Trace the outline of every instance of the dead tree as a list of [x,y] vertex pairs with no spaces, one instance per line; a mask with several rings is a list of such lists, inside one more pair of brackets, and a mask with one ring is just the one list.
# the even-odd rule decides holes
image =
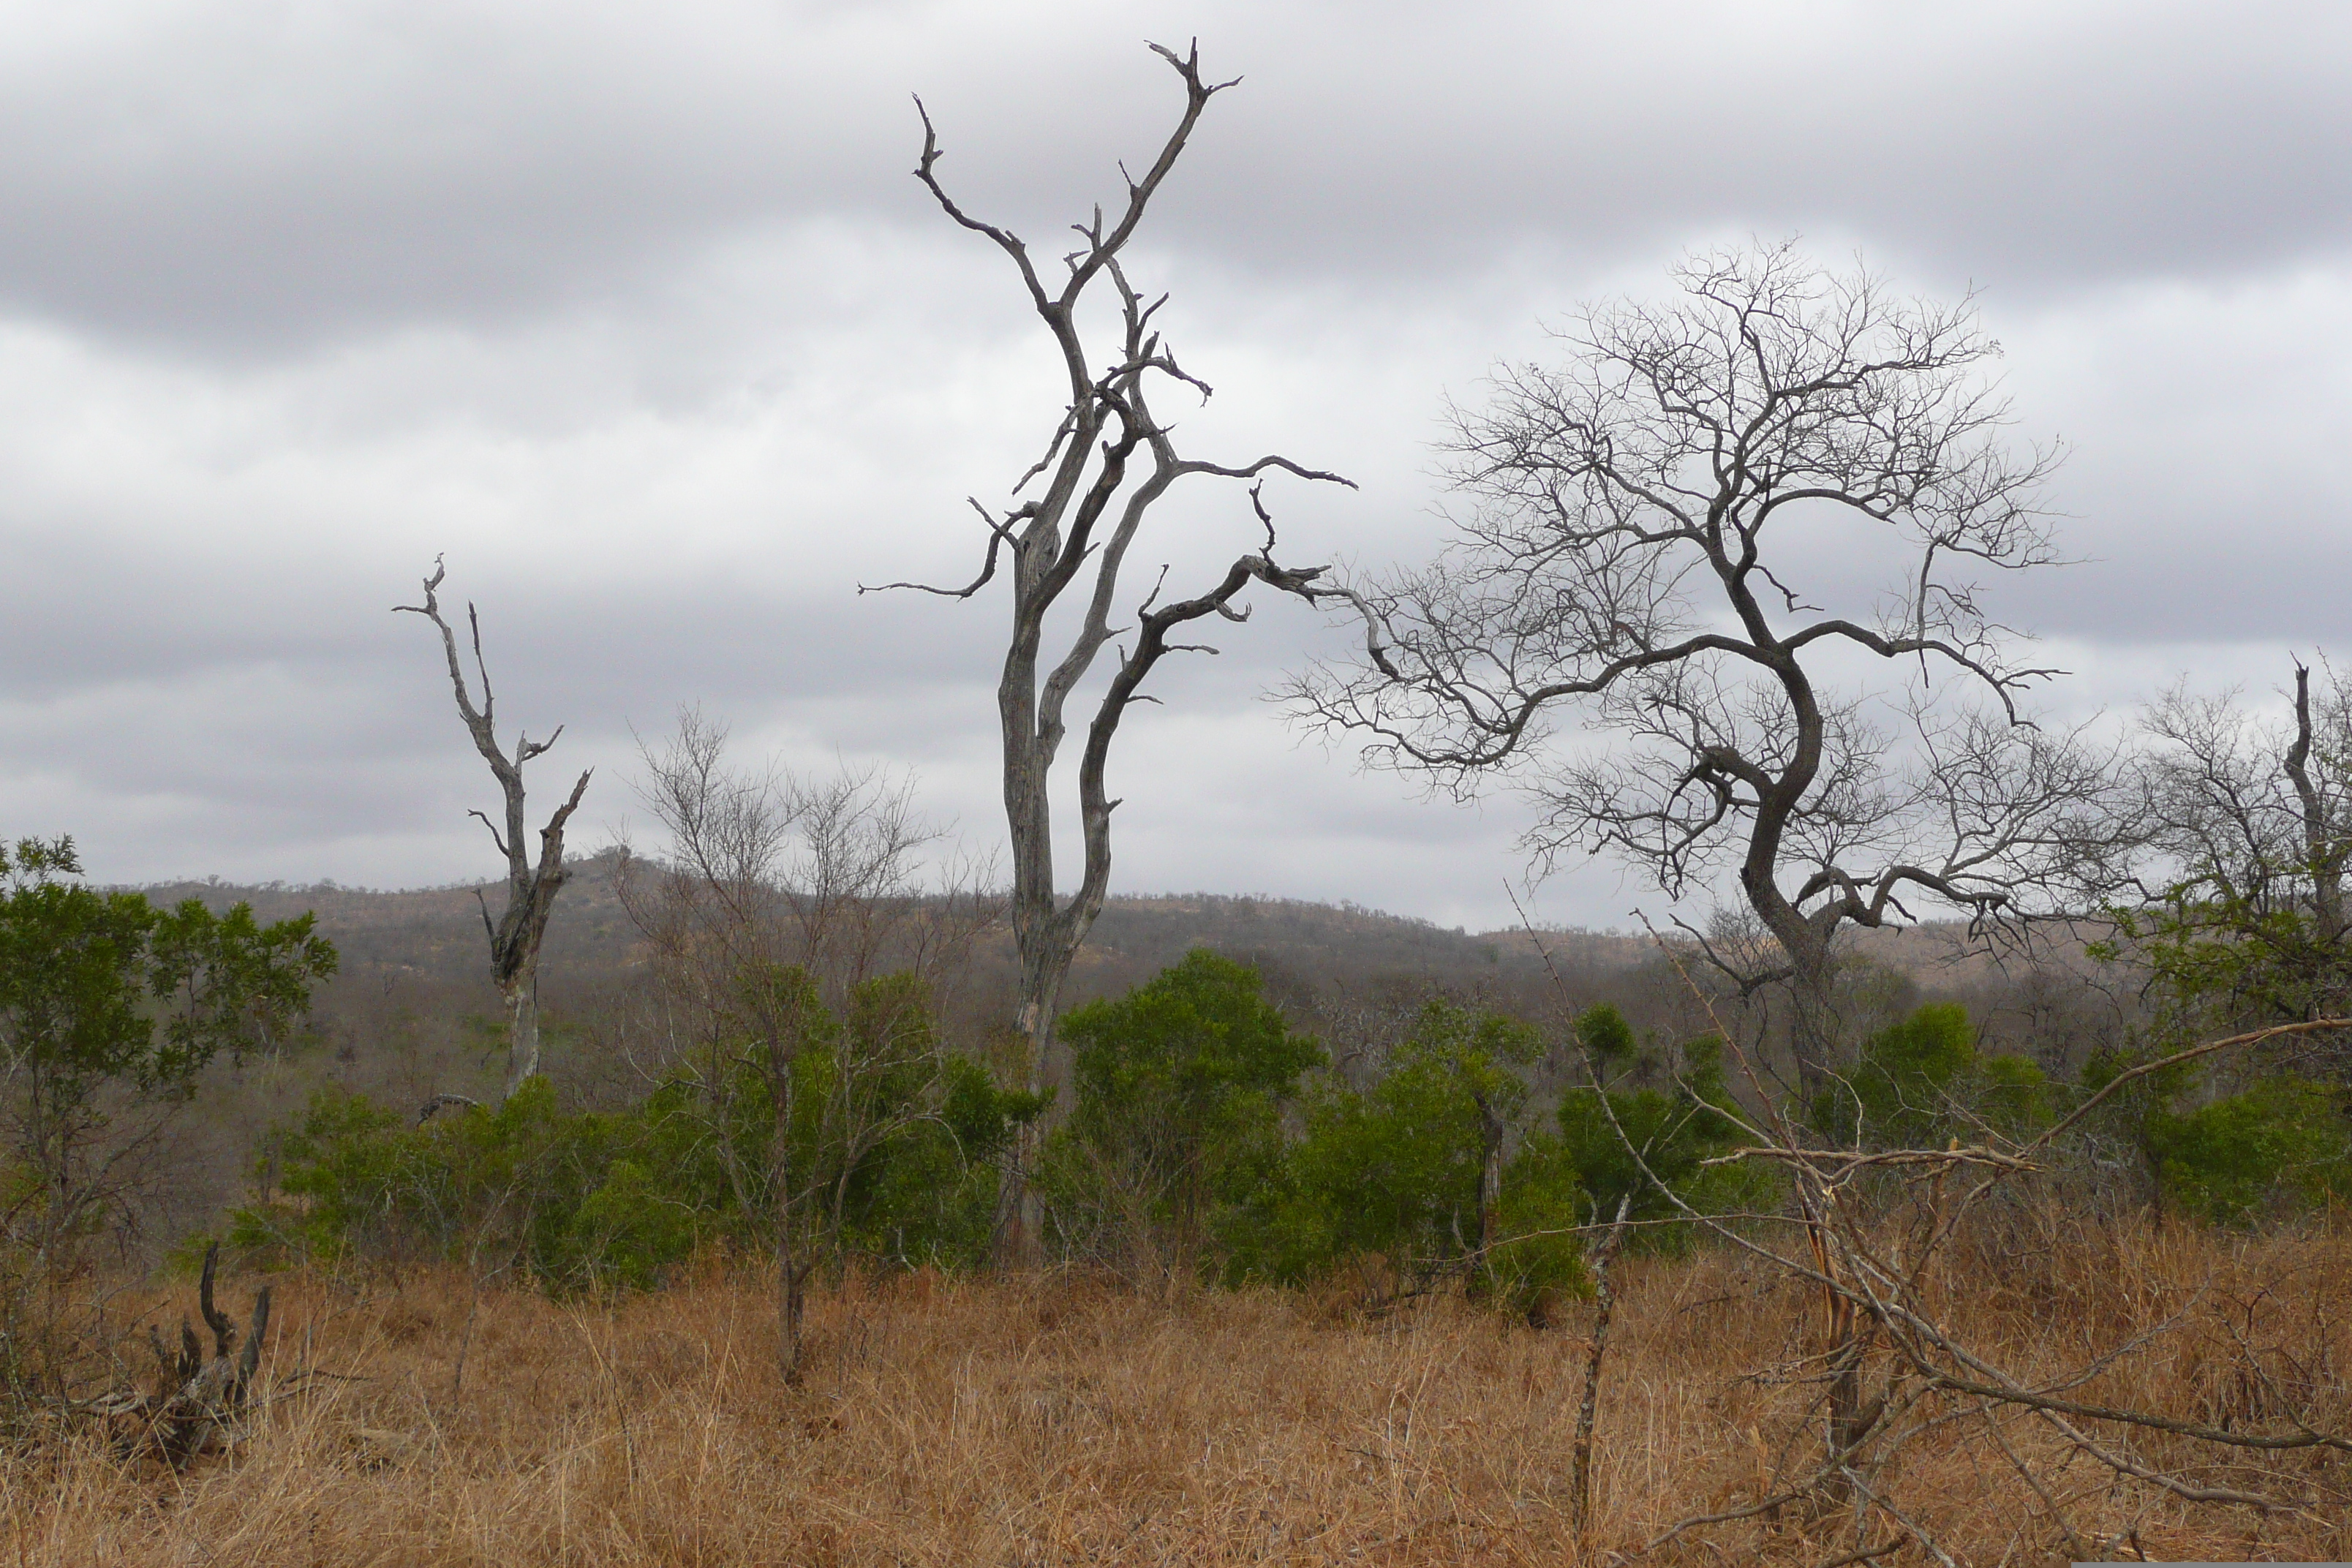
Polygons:
[[170,1349],[151,1324],[148,1340],[159,1365],[160,1385],[152,1394],[119,1394],[98,1401],[93,1409],[107,1424],[118,1452],[152,1451],[177,1467],[226,1442],[248,1405],[269,1321],[271,1289],[266,1286],[255,1297],[251,1328],[239,1351],[237,1326],[215,1303],[215,1289],[219,1247],[216,1243],[207,1249],[200,1279],[199,1310],[213,1340],[213,1352],[208,1358],[194,1328],[184,1316],[177,1350]]
[[540,853],[535,865],[527,850],[523,766],[551,749],[562,734],[562,725],[544,742],[531,742],[520,731],[510,757],[498,742],[494,723],[494,696],[484,659],[477,610],[470,601],[467,610],[482,697],[478,709],[469,691],[454,632],[440,612],[436,592],[446,574],[437,557],[436,573],[424,582],[424,604],[394,607],[394,613],[417,613],[428,618],[439,631],[458,710],[475,744],[502,789],[505,829],[478,810],[469,813],[484,822],[509,867],[507,905],[495,921],[477,891],[490,952],[492,977],[509,1020],[509,1055],[502,1099],[541,1070],[537,989],[540,953],[556,896],[568,877],[562,858],[564,827],[583,798],[593,770],[583,770],[567,798],[540,831]]
[[[1187,98],[1180,121],[1142,177],[1128,176],[1125,203],[1113,222],[1097,206],[1066,262],[1067,277],[1050,289],[1019,237],[965,213],[937,178],[941,151],[927,111],[918,177],[950,220],[990,239],[1012,259],[1033,309],[1055,342],[1067,376],[1067,400],[1039,458],[1011,488],[1013,496],[1040,482],[1033,497],[998,512],[971,499],[988,533],[983,563],[974,581],[958,589],[900,582],[882,585],[971,599],[995,579],[1001,559],[1011,556],[1011,629],[997,691],[1004,797],[1013,866],[1012,919],[1020,962],[1018,1026],[1025,1039],[1031,1090],[1049,1085],[1055,1017],[1063,981],[1107,894],[1115,801],[1106,784],[1109,752],[1119,723],[1155,665],[1171,651],[1214,651],[1170,639],[1185,624],[1211,616],[1244,620],[1234,601],[1253,581],[1316,603],[1322,568],[1286,569],[1274,561],[1275,531],[1258,488],[1269,471],[1344,485],[1351,482],[1273,454],[1236,466],[1183,458],[1146,398],[1156,378],[1208,396],[1209,384],[1182,369],[1152,322],[1168,296],[1148,302],[1130,286],[1120,258],[1213,94],[1235,84],[1203,81],[1195,45],[1186,57],[1151,45],[1181,79]],[[1192,598],[1161,603],[1157,584],[1124,630],[1115,627],[1120,574],[1148,513],[1179,479],[1202,474],[1253,482],[1251,501],[1265,530],[1264,550],[1240,556],[1213,587]],[[1088,721],[1077,781],[1085,861],[1076,890],[1058,896],[1054,869],[1050,784],[1066,731],[1066,707],[1108,646],[1129,636]],[[1106,279],[1118,305],[1118,339],[1102,370],[1082,336],[1079,310],[1089,289]],[[1037,1212],[1016,1167],[1003,1252],[1023,1264],[1037,1258]],[[1046,617],[1075,589],[1083,596],[1082,621],[1055,658],[1045,653]]]
[[[2042,677],[1979,604],[1971,571],[2032,569],[2056,557],[2036,496],[2055,453],[2016,449],[2001,437],[2008,407],[1979,372],[1998,351],[1969,310],[1898,301],[1871,277],[1830,274],[1786,247],[1695,256],[1675,270],[1681,301],[1591,310],[1567,331],[1570,363],[1498,369],[1490,407],[1453,411],[1452,479],[1469,500],[1451,548],[1432,565],[1361,584],[1370,654],[1360,665],[1318,667],[1294,685],[1295,710],[1310,722],[1366,737],[1366,755],[1465,796],[1507,776],[1535,795],[1547,815],[1528,840],[1540,865],[1569,852],[1612,852],[1675,897],[1732,879],[1773,942],[1761,966],[1717,960],[1745,991],[1787,984],[1800,1077],[1813,1093],[1834,1065],[1833,942],[1842,928],[1900,922],[1921,895],[1988,922],[2027,911],[2053,878],[2095,875],[2114,818],[2098,809],[2110,775],[2105,758],[2077,740],[2021,725],[2020,696]],[[1565,710],[1615,737],[1608,745],[1558,743]],[[1874,554],[1885,572],[1840,609],[1833,589]],[[1840,689],[1874,660],[1907,695]]]
[[2328,707],[2331,733],[2318,758],[2323,766],[2315,771],[2314,723],[2310,690],[2310,668],[2298,661],[2295,666],[2295,734],[2282,762],[2295,791],[2307,871],[2310,876],[2316,939],[2327,944],[2341,944],[2347,931],[2343,887],[2347,858],[2352,856],[2352,835],[2347,834],[2344,768],[2352,763],[2345,750],[2347,728],[2345,696],[2338,686]]
[[2343,885],[2352,853],[2352,692],[2329,670],[2320,691],[2313,692],[2310,668],[2297,661],[2290,723],[2265,722],[2246,710],[2234,692],[2200,698],[2179,685],[2163,694],[2142,719],[2147,747],[2138,760],[2138,786],[2129,808],[2148,826],[2155,884],[2124,921],[2116,951],[2147,961],[2169,1005],[2212,1016],[2181,1020],[2192,1028],[2314,1017],[2352,1010],[2352,946]]

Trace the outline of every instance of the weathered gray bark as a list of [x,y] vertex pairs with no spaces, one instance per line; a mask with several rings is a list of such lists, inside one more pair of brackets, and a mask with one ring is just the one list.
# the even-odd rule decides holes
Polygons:
[[178,1468],[208,1450],[226,1446],[242,1421],[252,1394],[270,1321],[272,1288],[264,1286],[254,1300],[252,1326],[239,1351],[236,1323],[216,1306],[215,1288],[220,1244],[214,1242],[205,1254],[199,1286],[200,1312],[214,1339],[214,1354],[206,1359],[194,1328],[184,1316],[177,1350],[168,1350],[152,1322],[146,1331],[161,1373],[161,1385],[152,1396],[125,1392],[100,1397],[90,1408],[106,1421],[112,1447],[124,1455],[150,1449]]
[[1477,1197],[1480,1259],[1489,1272],[1493,1267],[1493,1251],[1500,1238],[1500,1206],[1507,1126],[1502,1114],[1487,1095],[1474,1090],[1473,1097],[1481,1127],[1482,1154]]
[[2352,839],[2347,839],[2324,790],[2311,770],[2314,739],[2308,668],[2298,662],[2295,667],[2295,734],[2283,760],[2296,796],[2314,900],[2315,933],[2325,945],[2341,943],[2346,934],[2343,885],[2347,856],[2352,853]]
[[535,865],[527,850],[523,765],[550,750],[561,736],[562,725],[543,742],[531,742],[520,732],[511,756],[504,752],[494,731],[494,696],[482,653],[478,611],[467,605],[472,646],[481,686],[481,703],[476,707],[464,674],[457,640],[438,606],[437,589],[446,577],[446,567],[436,560],[436,572],[424,583],[424,604],[394,608],[427,616],[440,633],[457,709],[476,746],[501,787],[505,829],[477,810],[509,867],[508,900],[501,915],[493,921],[483,899],[480,905],[491,958],[492,978],[506,1011],[509,1033],[509,1056],[501,1098],[510,1097],[528,1079],[539,1073],[541,1062],[537,992],[539,957],[556,897],[568,876],[562,858],[564,828],[583,795],[593,770],[583,771],[568,797],[540,831],[540,853]]
[[[941,151],[926,111],[919,178],[951,220],[992,240],[1013,261],[1034,310],[1054,340],[1067,374],[1068,401],[1038,462],[1013,487],[1014,495],[1043,476],[1042,492],[999,515],[972,500],[989,531],[984,563],[974,582],[958,590],[904,582],[881,585],[969,598],[995,578],[1002,552],[1011,552],[1011,627],[998,686],[1003,795],[1013,867],[1012,921],[1021,965],[1017,1024],[1026,1044],[1030,1090],[1044,1093],[1055,1084],[1054,1031],[1064,978],[1105,900],[1111,861],[1111,799],[1105,776],[1118,722],[1163,655],[1192,648],[1168,640],[1172,629],[1212,614],[1241,621],[1233,601],[1253,580],[1316,603],[1325,591],[1312,585],[1324,569],[1286,570],[1273,561],[1274,530],[1254,485],[1251,497],[1265,532],[1265,552],[1242,556],[1208,594],[1153,608],[1158,588],[1144,601],[1088,724],[1077,776],[1084,860],[1076,889],[1058,897],[1053,856],[1051,781],[1066,729],[1066,706],[1120,629],[1111,626],[1123,562],[1149,510],[1178,479],[1197,474],[1251,480],[1276,469],[1307,479],[1350,483],[1273,454],[1236,467],[1181,458],[1147,405],[1147,381],[1155,374],[1208,396],[1210,387],[1182,370],[1151,322],[1166,298],[1147,304],[1129,285],[1118,259],[1213,95],[1232,84],[1203,82],[1195,48],[1185,58],[1151,45],[1181,78],[1187,97],[1181,120],[1144,176],[1129,180],[1125,208],[1108,228],[1097,206],[1058,290],[1048,291],[1017,236],[966,215],[936,178]],[[1024,1177],[1034,1131],[1016,1163],[1000,1256],[1018,1267],[1039,1260],[1039,1215]],[[1120,339],[1108,369],[1098,374],[1079,332],[1078,310],[1087,288],[1107,278],[1119,302]],[[1046,616],[1092,570],[1082,624],[1050,661],[1045,645]]]
[[1570,1524],[1580,1546],[1590,1540],[1591,1517],[1591,1461],[1601,1376],[1608,1346],[1615,1300],[1610,1268],[1620,1250],[1632,1199],[1630,1194],[1621,1196],[1612,1226],[1594,1250],[1590,1262],[1597,1309],[1587,1351],[1584,1375],[1571,1452]]

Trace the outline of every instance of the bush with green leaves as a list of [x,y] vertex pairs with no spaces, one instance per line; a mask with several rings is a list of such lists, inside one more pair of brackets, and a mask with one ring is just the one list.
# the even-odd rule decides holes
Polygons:
[[1637,1068],[1632,1031],[1615,1007],[1603,1003],[1580,1016],[1575,1028],[1596,1080],[1569,1089],[1558,1111],[1559,1149],[1589,1200],[1587,1217],[1600,1224],[1613,1220],[1622,1201],[1628,1219],[1642,1226],[1628,1244],[1647,1250],[1679,1249],[1690,1241],[1688,1226],[1663,1224],[1692,1209],[1702,1215],[1729,1215],[1769,1208],[1776,1203],[1780,1188],[1769,1170],[1751,1163],[1706,1163],[1748,1142],[1725,1078],[1721,1041],[1708,1036],[1681,1046],[1669,1087],[1620,1087]]
[[420,1123],[361,1097],[331,1089],[315,1095],[302,1121],[274,1139],[263,1169],[276,1179],[270,1197],[232,1215],[230,1242],[258,1260],[276,1253],[331,1262],[361,1258],[389,1260],[457,1259],[488,1269],[519,1266],[545,1279],[574,1275],[580,1248],[573,1233],[580,1210],[639,1131],[629,1115],[562,1113],[548,1079],[530,1079],[499,1106],[458,1106]]
[[1956,1137],[1970,1142],[1990,1135],[2015,1141],[2048,1123],[2052,1111],[2050,1087],[2040,1067],[2018,1056],[1979,1054],[1966,1008],[1956,1003],[1928,1004],[1864,1043],[1851,1071],[1831,1085],[1811,1109],[1814,1128],[1833,1143],[1858,1148],[1935,1148]]
[[[2206,1061],[2174,1064],[2127,1082],[2104,1102],[2083,1130],[2082,1142],[2096,1154],[2099,1145],[2127,1151],[2139,1165],[2144,1194],[2158,1209],[2216,1223],[2246,1224],[2352,1198],[2352,1097],[2338,1084],[2295,1075],[2274,1064],[2234,1063],[2235,1081]],[[2094,1095],[2152,1057],[2145,1049],[2099,1053],[2085,1066],[2075,1093]]]
[[111,1121],[126,1106],[182,1103],[215,1057],[281,1048],[307,1010],[311,986],[336,968],[336,954],[308,915],[263,926],[243,903],[217,916],[194,899],[158,910],[141,894],[89,888],[70,837],[0,847],[0,1056],[8,1067],[5,1101],[16,1197],[7,1210],[11,1237],[43,1247],[98,1223],[116,1197],[100,1149]]
[[1282,1158],[1284,1110],[1298,1095],[1300,1079],[1326,1059],[1315,1040],[1291,1032],[1281,1011],[1263,998],[1256,971],[1201,949],[1125,995],[1075,1009],[1058,1029],[1072,1049],[1074,1100],[1069,1118],[1045,1142],[1035,1180],[1056,1243],[1066,1252],[1103,1261],[1139,1280],[1192,1277],[1200,1271],[1232,1207],[1246,1200]]
[[[782,1186],[776,1182],[776,1120],[768,1072],[748,1050],[721,1059],[719,1072],[672,1077],[627,1110],[564,1112],[545,1078],[529,1079],[499,1107],[463,1106],[418,1123],[364,1100],[331,1091],[315,1099],[302,1121],[280,1135],[262,1163],[268,1196],[234,1215],[229,1239],[257,1258],[451,1259],[481,1275],[510,1268],[558,1291],[648,1287],[704,1245],[769,1248],[781,1220],[813,1254],[970,1268],[985,1258],[996,1205],[997,1163],[1021,1121],[1036,1112],[1031,1097],[998,1089],[984,1067],[939,1047],[924,999],[896,975],[860,987],[845,1020],[813,1004],[792,1069]],[[886,1048],[875,1037],[884,1027],[899,1033]]]
[[2347,1091],[2338,1086],[2280,1076],[2259,1079],[2250,1088],[2183,1110],[2157,1110],[2148,1119],[2148,1148],[2168,1204],[2179,1212],[2221,1223],[2244,1223],[2327,1202],[2352,1199],[2352,1119],[2347,1119]]
[[[1541,1056],[1541,1039],[1530,1026],[1507,1016],[1433,1000],[1372,1087],[1360,1091],[1327,1079],[1303,1100],[1303,1132],[1228,1227],[1234,1274],[1295,1283],[1324,1276],[1351,1258],[1378,1254],[1405,1279],[1424,1283],[1457,1270],[1521,1305],[1546,1289],[1575,1287],[1581,1279],[1580,1249],[1570,1231],[1580,1218],[1581,1189],[1572,1163],[1547,1140],[1525,1139],[1491,1194],[1486,1189],[1496,1132],[1518,1131],[1529,1099],[1524,1071]],[[1482,1243],[1489,1201],[1495,1223],[1491,1247]]]

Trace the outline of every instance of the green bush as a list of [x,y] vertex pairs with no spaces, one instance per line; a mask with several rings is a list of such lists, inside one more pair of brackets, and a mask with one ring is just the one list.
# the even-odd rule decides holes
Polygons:
[[[478,1272],[510,1267],[557,1291],[650,1287],[702,1245],[768,1247],[775,1237],[775,1129],[770,1079],[740,1051],[717,1077],[675,1076],[625,1111],[562,1112],[546,1079],[530,1079],[500,1107],[462,1107],[419,1124],[360,1097],[322,1092],[261,1162],[267,1196],[233,1215],[228,1239],[256,1259],[433,1258],[463,1262]],[[997,1160],[1019,1122],[1036,1112],[1031,1097],[998,1090],[982,1066],[939,1050],[919,988],[893,976],[860,989],[843,1021],[818,1007],[803,1020],[806,1038],[794,1060],[784,1164],[796,1240],[837,1258],[851,1253],[963,1268],[985,1258],[996,1205]],[[796,985],[792,972],[770,979]]]
[[71,838],[0,846],[0,1049],[15,1146],[0,1152],[13,1192],[0,1212],[0,1234],[45,1252],[101,1223],[120,1194],[119,1184],[94,1154],[114,1109],[128,1100],[184,1103],[203,1069],[216,1057],[281,1048],[307,1010],[311,986],[335,970],[337,956],[308,914],[264,927],[243,903],[216,917],[193,898],[163,910],[138,894],[86,887]]
[[[1673,1089],[1622,1089],[1588,1085],[1570,1089],[1558,1110],[1561,1152],[1590,1199],[1589,1218],[1604,1222],[1613,1217],[1622,1199],[1630,1221],[1648,1222],[1628,1243],[1644,1250],[1679,1249],[1691,1240],[1686,1225],[1663,1225],[1688,1208],[1706,1215],[1724,1215],[1769,1207],[1778,1199],[1778,1183],[1769,1169],[1746,1163],[1710,1166],[1704,1163],[1747,1142],[1724,1076],[1720,1042],[1710,1037],[1689,1042],[1681,1048],[1681,1068]],[[1579,1018],[1578,1031],[1596,1066],[1631,1058],[1631,1036],[1613,1008],[1603,1004]],[[1593,1037],[1625,1041],[1619,1051],[1593,1048]]]
[[1832,1142],[1861,1148],[1939,1148],[1955,1136],[1971,1142],[1989,1132],[2014,1140],[2048,1122],[2051,1114],[2049,1086],[2041,1068],[2021,1057],[1980,1057],[1965,1007],[1956,1003],[1930,1004],[1865,1042],[1852,1070],[1829,1089],[1811,1109],[1815,1129]]
[[[1303,1131],[1229,1226],[1233,1274],[1293,1283],[1325,1276],[1350,1258],[1378,1253],[1406,1279],[1423,1282],[1478,1261],[1482,1175],[1490,1120],[1517,1131],[1528,1098],[1522,1072],[1541,1052],[1535,1030],[1504,1016],[1431,1002],[1378,1082],[1362,1092],[1326,1080],[1303,1101]],[[1557,1235],[1577,1224],[1581,1194],[1573,1164],[1546,1141],[1527,1138],[1499,1184],[1496,1245],[1471,1277],[1509,1302],[1526,1305],[1537,1292],[1580,1281],[1580,1251],[1573,1236]]]
[[[585,1283],[593,1273],[582,1256],[608,1250],[593,1232],[581,1229],[581,1213],[640,1130],[631,1115],[562,1114],[548,1079],[534,1077],[498,1109],[476,1106],[446,1110],[420,1125],[365,1099],[330,1089],[315,1096],[303,1121],[279,1137],[263,1166],[276,1174],[276,1194],[232,1214],[229,1242],[260,1260],[278,1256],[336,1261],[357,1257],[385,1258],[509,1259],[543,1280]],[[658,1264],[642,1260],[625,1270],[642,1275]]]
[[2146,1133],[2166,1204],[2183,1214],[2222,1223],[2242,1223],[2296,1207],[2352,1197],[2352,1121],[2347,1121],[2341,1088],[2278,1076],[2185,1111],[2154,1110]]
[[1046,1142],[1036,1180],[1059,1247],[1143,1276],[1192,1275],[1201,1269],[1233,1206],[1245,1200],[1281,1160],[1283,1110],[1297,1095],[1301,1076],[1325,1060],[1315,1040],[1291,1033],[1280,1010],[1263,999],[1255,970],[1198,949],[1129,994],[1074,1010],[1059,1031],[1072,1047],[1074,1102],[1069,1119]]

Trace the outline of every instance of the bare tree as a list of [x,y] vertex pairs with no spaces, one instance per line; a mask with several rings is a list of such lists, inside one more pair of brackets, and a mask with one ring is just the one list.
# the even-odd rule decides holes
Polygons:
[[2121,944],[2170,976],[2176,1002],[2218,1006],[2225,1025],[2315,1017],[2352,1009],[2352,944],[2348,944],[2344,883],[2352,851],[2352,695],[2330,668],[2315,693],[2310,668],[2297,661],[2290,716],[2284,722],[2262,721],[2248,711],[2236,691],[2201,698],[2181,684],[2162,694],[2141,721],[2147,742],[2130,808],[2145,824],[2155,858],[2144,907],[2125,914]]
[[[1370,656],[1361,666],[1318,666],[1291,692],[1310,721],[1367,735],[1367,759],[1412,771],[1462,795],[1502,773],[1524,782],[1548,811],[1528,842],[1543,865],[1570,849],[1613,852],[1676,897],[1729,869],[1771,942],[1760,965],[1707,950],[1745,991],[1789,982],[1800,1078],[1816,1088],[1834,1058],[1832,942],[1842,928],[1905,921],[1907,897],[1925,894],[1988,922],[2028,911],[2038,888],[2101,867],[2106,762],[2077,734],[2049,735],[2021,722],[2020,695],[2050,671],[2019,664],[2010,635],[1980,608],[1969,569],[2023,570],[2056,559],[2036,497],[2055,453],[2015,450],[2002,437],[2009,406],[1979,373],[1997,351],[1970,309],[1897,300],[1869,275],[1829,273],[1787,246],[1695,256],[1675,269],[1682,300],[1589,310],[1563,332],[1570,363],[1501,368],[1486,408],[1452,410],[1451,479],[1471,500],[1449,551],[1430,567],[1360,585]],[[1841,687],[1874,661],[1910,674],[1910,695],[1890,702]],[[1559,713],[1571,706],[1612,742],[1561,743]],[[1927,696],[1937,675],[1979,697],[1973,708]],[[1840,588],[1873,609],[1840,614],[1807,600]],[[1847,586],[1874,557],[1886,568],[1874,595]]]
[[569,795],[539,832],[540,852],[535,864],[530,855],[526,835],[524,765],[551,749],[562,731],[561,724],[546,741],[533,743],[520,731],[511,756],[503,750],[494,729],[494,697],[482,650],[478,612],[469,601],[467,610],[482,698],[478,708],[468,689],[454,632],[440,612],[436,591],[446,578],[446,567],[437,557],[436,573],[423,583],[423,605],[394,606],[394,613],[416,613],[427,617],[439,631],[458,711],[476,746],[501,787],[505,827],[476,810],[508,864],[508,900],[496,921],[480,898],[482,918],[489,944],[492,975],[509,1021],[509,1057],[501,1097],[510,1097],[524,1081],[541,1071],[537,985],[539,956],[556,897],[568,876],[562,858],[564,827],[583,798],[593,770],[583,770]]
[[[740,773],[726,762],[726,729],[689,709],[667,745],[646,749],[644,797],[670,841],[666,863],[630,858],[622,883],[624,903],[649,943],[661,1006],[686,1049],[669,1067],[689,1075],[721,1128],[741,1120],[763,1095],[768,1133],[764,1157],[751,1162],[724,1135],[711,1141],[742,1214],[764,1217],[778,1263],[778,1363],[787,1379],[798,1376],[804,1286],[827,1241],[838,1248],[849,1182],[866,1154],[930,1110],[945,1061],[929,1024],[933,994],[993,919],[993,904],[951,866],[942,887],[925,886],[922,855],[941,835],[915,812],[911,783],[868,771],[806,781],[779,770]],[[803,1103],[801,1061],[820,1047],[835,1053],[818,1104]],[[911,1070],[930,1075],[908,1100],[877,1094],[877,1084]],[[814,1127],[814,1158],[795,1159],[794,1134]],[[742,1105],[746,1068],[759,1087]]]
[[[995,243],[1013,261],[1034,310],[1052,337],[1066,371],[1068,405],[1056,417],[1043,456],[1011,487],[1013,496],[1042,480],[1036,495],[998,513],[971,500],[988,531],[984,563],[972,583],[953,590],[905,582],[884,584],[969,600],[994,580],[1002,555],[1011,554],[1012,625],[998,689],[1004,797],[1013,864],[1013,923],[1020,958],[1019,1028],[1026,1042],[1032,1091],[1047,1086],[1060,986],[1108,892],[1113,808],[1105,777],[1110,748],[1121,720],[1160,658],[1172,651],[1213,651],[1170,639],[1183,625],[1213,615],[1238,622],[1248,616],[1234,600],[1254,581],[1316,603],[1322,568],[1285,569],[1274,562],[1275,530],[1261,496],[1262,476],[1277,469],[1308,480],[1351,482],[1272,454],[1235,466],[1183,458],[1146,399],[1156,377],[1208,397],[1210,385],[1182,368],[1152,323],[1167,295],[1147,303],[1129,283],[1120,258],[1213,94],[1235,84],[1205,82],[1195,47],[1185,56],[1151,45],[1181,79],[1187,98],[1179,122],[1142,177],[1128,176],[1126,200],[1114,222],[1097,206],[1066,262],[1067,277],[1049,289],[1020,237],[965,213],[935,173],[942,153],[926,110],[924,145],[916,175],[951,220]],[[1121,570],[1148,513],[1179,479],[1198,474],[1253,481],[1250,499],[1265,535],[1264,550],[1240,556],[1207,593],[1163,604],[1157,583],[1125,629],[1114,627]],[[1128,635],[1088,721],[1077,781],[1085,861],[1077,889],[1062,898],[1055,886],[1050,783],[1066,730],[1065,708],[1108,645]],[[1098,371],[1081,331],[1080,310],[1089,289],[1106,279],[1116,300],[1118,327],[1108,367]],[[1004,1256],[1024,1264],[1037,1258],[1037,1211],[1022,1183],[1008,1219]],[[1084,595],[1081,624],[1055,659],[1045,653],[1047,616],[1076,587]]]

